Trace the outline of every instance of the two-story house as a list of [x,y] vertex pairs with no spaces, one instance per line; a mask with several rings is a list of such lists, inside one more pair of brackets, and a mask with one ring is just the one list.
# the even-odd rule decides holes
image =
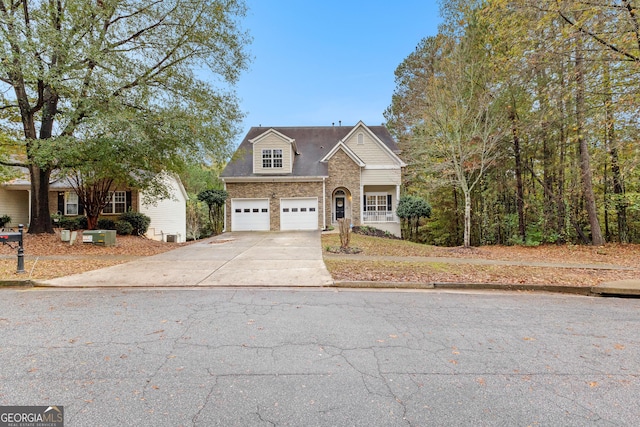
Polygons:
[[347,217],[352,225],[368,225],[400,236],[400,224],[395,212],[400,195],[402,167],[406,166],[398,156],[398,146],[384,126],[368,126],[360,122],[354,126],[300,127],[252,127],[221,174],[229,197],[226,207],[225,227],[227,231],[312,230],[324,229],[337,224],[338,219]]

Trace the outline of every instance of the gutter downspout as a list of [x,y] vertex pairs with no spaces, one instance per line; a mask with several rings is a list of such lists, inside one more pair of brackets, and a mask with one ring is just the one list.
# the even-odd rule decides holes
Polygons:
[[31,216],[32,201],[31,198],[31,191],[29,188],[28,193],[28,226],[29,228],[32,219]]

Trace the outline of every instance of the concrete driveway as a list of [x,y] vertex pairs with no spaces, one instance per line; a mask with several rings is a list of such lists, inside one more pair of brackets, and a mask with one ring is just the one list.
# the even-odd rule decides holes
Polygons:
[[60,287],[162,287],[267,286],[330,286],[333,281],[323,262],[321,244],[319,231],[296,231],[294,232],[237,232],[227,233],[161,254],[110,267],[69,276],[38,282],[37,285]]

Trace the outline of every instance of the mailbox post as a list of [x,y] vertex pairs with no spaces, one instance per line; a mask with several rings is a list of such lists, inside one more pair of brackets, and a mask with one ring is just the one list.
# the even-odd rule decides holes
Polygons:
[[0,241],[4,244],[8,244],[14,242],[18,242],[17,267],[17,273],[25,273],[24,266],[24,255],[23,240],[24,228],[23,224],[19,224],[19,232],[0,232]]

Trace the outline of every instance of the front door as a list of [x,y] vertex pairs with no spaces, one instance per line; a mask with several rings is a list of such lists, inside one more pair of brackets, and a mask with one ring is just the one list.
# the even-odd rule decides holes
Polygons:
[[336,220],[341,219],[345,217],[345,197],[336,197],[335,200],[335,206]]

